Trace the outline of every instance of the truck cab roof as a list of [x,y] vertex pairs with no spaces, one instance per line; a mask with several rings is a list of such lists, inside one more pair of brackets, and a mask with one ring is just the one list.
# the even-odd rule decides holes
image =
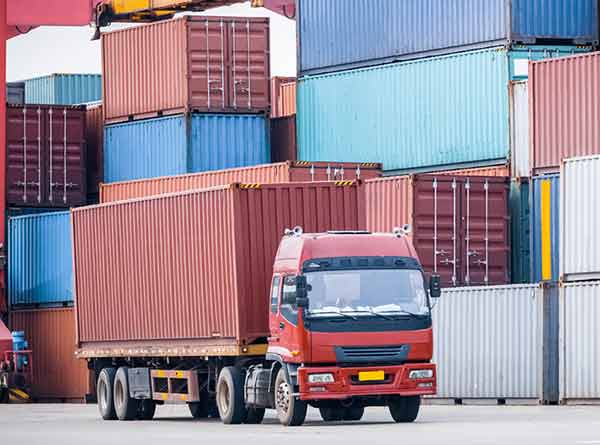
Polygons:
[[321,233],[290,233],[283,237],[278,250],[274,265],[274,273],[299,273],[305,261],[318,258],[349,257],[408,257],[418,260],[417,254],[408,236],[389,233],[374,233],[362,231],[332,231]]

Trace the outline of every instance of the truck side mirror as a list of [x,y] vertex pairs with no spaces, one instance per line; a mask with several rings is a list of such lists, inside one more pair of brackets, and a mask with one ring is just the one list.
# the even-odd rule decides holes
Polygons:
[[434,274],[433,273],[429,279],[429,287],[430,297],[433,298],[437,299],[441,297],[441,279],[440,275]]
[[296,278],[296,303],[298,307],[303,308],[308,307],[308,288],[306,276],[302,275],[298,275]]

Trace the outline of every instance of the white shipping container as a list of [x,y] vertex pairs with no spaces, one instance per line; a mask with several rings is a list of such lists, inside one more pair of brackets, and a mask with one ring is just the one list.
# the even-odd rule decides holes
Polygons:
[[580,401],[592,399],[600,399],[600,322],[600,282],[564,283],[560,292],[560,384],[560,398],[562,402],[573,401]]
[[529,116],[528,93],[528,85],[527,81],[511,82],[511,105],[510,114],[511,136],[511,177],[526,177],[530,176],[529,148]]
[[444,289],[439,302],[433,310],[434,332],[434,352],[433,361],[438,365],[438,387],[437,398],[453,398],[500,399],[505,398],[541,400],[543,393],[543,290],[537,285],[510,285],[506,286],[471,287]]
[[560,274],[563,281],[583,281],[600,279],[600,232],[597,225],[600,220],[600,195],[598,188],[600,173],[600,156],[565,159],[561,171],[560,222]]

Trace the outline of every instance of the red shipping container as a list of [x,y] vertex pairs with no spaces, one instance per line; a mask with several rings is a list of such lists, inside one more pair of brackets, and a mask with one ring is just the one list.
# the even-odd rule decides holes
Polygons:
[[600,103],[600,53],[596,52],[584,55],[553,59],[530,63],[529,74],[530,148],[530,161],[533,174],[552,172],[558,172],[562,161],[567,158],[600,154],[600,133],[599,129]]
[[381,176],[381,164],[333,163],[292,161],[248,167],[230,169],[191,174],[103,184],[100,188],[100,199],[102,203],[106,203],[169,193],[192,190],[243,182],[249,183],[272,184],[276,183],[329,181],[363,179],[375,178]]
[[186,112],[259,113],[270,110],[269,18],[186,16],[178,19],[102,34],[102,62],[105,117],[107,123]]
[[86,114],[86,124],[85,137],[87,150],[86,152],[87,188],[88,194],[96,199],[99,192],[99,185],[103,179],[103,147],[104,133],[103,108],[101,104],[95,104],[87,107]]
[[364,195],[357,182],[342,182],[278,184],[274,185],[240,184],[124,202],[72,209],[78,346],[97,355],[108,349],[139,348],[153,354],[200,354],[203,347],[215,346],[229,348],[248,344],[268,336],[268,298],[274,258],[285,229],[300,225],[307,232],[321,232],[329,230],[356,230],[365,228]]
[[281,90],[282,85],[297,81],[295,77],[273,77],[271,80],[271,118],[275,118],[282,117],[281,104],[281,100],[280,96]]
[[270,122],[270,132],[271,158],[272,162],[281,162],[289,160],[293,161],[297,159],[296,123],[296,116],[273,118]]
[[367,230],[389,232],[395,227],[401,227],[405,224],[410,224],[412,228],[411,236],[425,271],[440,273],[444,286],[510,284],[509,253],[509,226],[508,207],[509,179],[498,177],[475,177],[435,175],[416,175],[369,180],[365,182],[367,222]]
[[73,308],[58,308],[56,309],[47,309],[20,311],[14,311],[10,313],[10,326],[12,330],[24,331],[32,353],[33,374],[32,394],[35,399],[50,401],[66,401],[83,402],[89,389],[89,372],[86,361],[76,359],[75,354],[76,333],[75,312]]
[[54,207],[65,208],[86,203],[86,152],[85,136],[86,114],[85,107],[39,105],[7,106],[7,170],[6,174],[7,188],[7,204],[11,206],[32,207]]

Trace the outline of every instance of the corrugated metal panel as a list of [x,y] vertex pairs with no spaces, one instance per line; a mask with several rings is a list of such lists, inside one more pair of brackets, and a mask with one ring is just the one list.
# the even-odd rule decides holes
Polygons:
[[598,321],[600,317],[600,282],[565,283],[560,291],[561,296],[560,310],[560,400],[577,399],[600,399],[600,353],[600,325]]
[[281,109],[282,104],[281,99],[281,86],[288,83],[297,81],[295,77],[272,77],[271,80],[271,118],[276,118],[283,117]]
[[23,104],[25,100],[25,82],[11,82],[6,84],[6,102],[9,104]]
[[564,281],[600,279],[600,253],[596,247],[600,246],[600,235],[598,231],[598,221],[600,221],[600,194],[597,186],[600,175],[600,156],[570,159],[564,161],[561,173],[561,199],[560,204],[561,240],[560,275]]
[[433,361],[438,367],[438,390],[436,398],[499,398],[540,399],[542,395],[543,290],[535,285],[512,285],[504,286],[445,289],[439,302],[433,310],[434,334],[434,350]]
[[531,234],[532,246],[531,250],[532,260],[532,282],[549,281],[558,281],[559,277],[560,241],[560,230],[559,226],[560,216],[560,207],[561,179],[559,174],[537,176],[532,179],[531,196]]
[[[317,163],[291,162],[286,161],[278,163],[184,175],[155,178],[150,179],[102,184],[100,188],[100,199],[102,203],[106,203],[150,196],[238,183],[268,184],[294,182],[309,182],[333,180],[346,180],[374,178],[380,176],[381,168],[379,164],[370,165]],[[344,171],[344,177],[340,174]]]
[[396,61],[403,58],[412,58],[516,42],[533,43],[537,40],[553,40],[595,44],[598,39],[598,9],[595,0],[585,0],[577,2],[565,2],[561,0],[513,0],[490,0],[483,2],[476,0],[464,0],[448,2],[443,0],[368,0],[300,0],[298,10],[299,56],[298,68],[302,75],[337,71],[359,66],[373,65],[386,61]]
[[365,182],[366,207],[367,211],[367,230],[374,232],[390,232],[396,227],[401,227],[405,224],[413,224],[413,214],[412,210],[413,202],[413,190],[411,186],[411,178],[408,176],[402,176],[369,180]]
[[267,118],[260,115],[239,115],[195,114],[190,117],[178,116],[136,121],[124,124],[118,124],[105,127],[104,172],[106,182],[123,181],[221,169],[248,166],[270,162],[269,128]]
[[23,330],[30,347],[33,351],[33,368],[34,372],[32,390],[34,398],[52,401],[74,401],[83,402],[88,388],[89,373],[86,361],[75,359],[75,314],[72,308],[66,309],[54,309],[19,311],[10,312],[10,325],[12,330]]
[[297,88],[297,81],[292,82],[281,85],[280,90],[280,110],[281,116],[291,116],[296,114]]
[[270,120],[270,131],[271,153],[271,158],[272,162],[276,162],[293,161],[297,160],[296,126],[296,115],[291,116],[276,118]]
[[25,80],[25,104],[75,105],[95,101],[101,100],[102,96],[102,79],[100,74],[53,74],[51,75]]
[[383,162],[385,171],[405,172],[411,169],[457,168],[456,164],[474,165],[508,163],[511,143],[510,120],[509,79],[516,78],[525,73],[519,64],[533,59],[566,55],[573,49],[562,47],[521,47],[510,52],[499,47],[493,49],[474,51],[453,55],[385,65],[369,68],[300,79],[298,83],[298,142],[299,158],[305,160],[371,161]]
[[531,283],[531,235],[529,189],[530,185],[528,178],[518,178],[511,181],[510,196],[511,240],[511,279],[513,283]]
[[529,116],[528,93],[528,85],[527,81],[511,82],[511,176],[516,177],[527,177],[530,175],[529,152]]
[[600,88],[597,81],[600,71],[600,53],[591,54],[557,60],[533,63],[530,68],[530,90],[529,94],[530,112],[531,165],[534,172],[558,171],[561,161],[567,158],[591,155],[600,153],[600,134],[597,123],[600,115],[600,105],[597,99],[600,95]]
[[56,212],[52,213],[9,218],[8,287],[9,302],[12,307],[22,305],[46,305],[73,302],[72,277],[72,249],[70,216],[69,212]]
[[97,104],[87,107],[86,116],[86,128],[85,135],[86,145],[87,187],[88,195],[97,195],[99,191],[99,185],[103,180],[103,155],[104,135],[103,108],[101,104]]
[[178,19],[107,33],[102,35],[105,119],[109,122],[125,121],[131,118],[145,118],[191,111],[244,113],[265,112],[270,108],[269,65],[269,22],[267,18],[187,16]]
[[[276,251],[285,228],[301,224],[307,232],[364,229],[363,194],[357,185],[344,187],[329,183],[264,185],[259,188],[242,188],[237,185],[72,210],[74,240],[76,300],[79,342],[84,345],[91,342],[126,342],[144,345],[192,348],[196,345],[228,345],[249,342],[268,335],[267,295]],[[299,204],[305,211],[297,212]],[[106,253],[98,257],[98,250]]]
[[560,322],[560,295],[558,283],[547,283],[542,286],[544,294],[544,314],[543,329],[544,333],[543,358],[544,362],[543,369],[543,403],[557,403],[560,399],[560,363],[559,350],[560,334],[559,330]]
[[510,167],[506,164],[502,164],[502,165],[486,167],[474,168],[470,168],[455,170],[441,171],[435,173],[441,175],[456,176],[476,176],[499,177],[507,177],[511,176]]

